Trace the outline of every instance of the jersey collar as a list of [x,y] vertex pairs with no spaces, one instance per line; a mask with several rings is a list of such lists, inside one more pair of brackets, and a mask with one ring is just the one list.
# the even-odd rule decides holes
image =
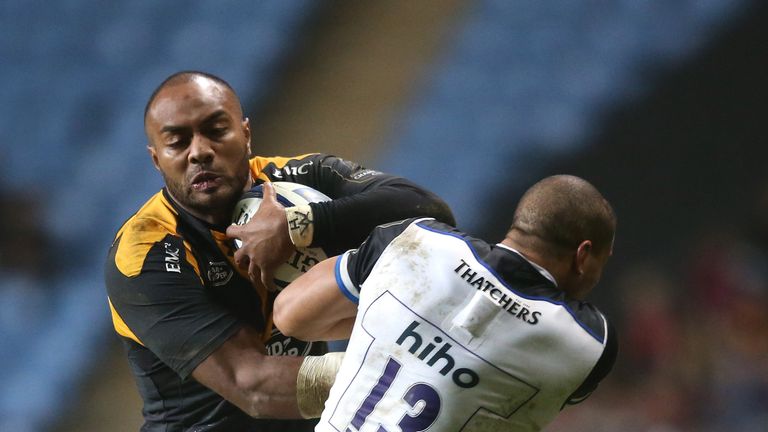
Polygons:
[[501,243],[497,243],[496,246],[497,246],[510,251],[518,255],[523,259],[533,266],[538,272],[550,281],[556,286],[558,285],[555,279],[548,270],[533,262],[526,258],[522,253],[515,249]]

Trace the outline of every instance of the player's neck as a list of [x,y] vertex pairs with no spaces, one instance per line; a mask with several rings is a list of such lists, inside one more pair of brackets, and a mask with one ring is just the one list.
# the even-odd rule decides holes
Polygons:
[[514,231],[510,231],[501,243],[502,244],[517,251],[525,257],[529,261],[547,270],[554,278],[558,286],[563,279],[568,270],[566,263],[556,255],[549,253],[542,241],[536,237]]

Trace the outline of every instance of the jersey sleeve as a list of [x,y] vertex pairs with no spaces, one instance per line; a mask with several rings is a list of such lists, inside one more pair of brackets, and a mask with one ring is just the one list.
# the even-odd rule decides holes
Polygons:
[[[196,269],[195,261],[188,259],[188,251],[179,237],[168,234],[160,241],[144,246],[147,252],[131,257],[139,246],[132,244],[120,245],[120,238],[112,248],[106,267],[106,284],[115,327],[118,333],[139,343],[151,351],[182,378],[186,379],[198,365],[242,326],[236,317],[210,300]],[[135,271],[126,270],[126,259],[130,261],[140,260]]]
[[334,255],[360,244],[376,225],[413,217],[431,217],[454,226],[455,220],[449,206],[435,194],[404,178],[365,168],[359,164],[326,154],[312,154],[289,160],[281,167],[267,165],[263,168],[273,181],[291,181],[308,185],[331,197],[331,201],[310,204],[316,221],[312,247],[323,247],[329,255]]
[[598,386],[598,385],[608,374],[612,369],[615,362],[618,351],[618,342],[615,329],[609,320],[605,320],[605,328],[606,336],[604,349],[602,354],[595,366],[582,384],[566,401],[566,405],[572,405],[580,403],[587,399]]
[[391,242],[413,223],[422,219],[413,218],[401,221],[377,226],[359,248],[347,251],[341,255],[337,261],[335,269],[336,281],[342,293],[353,302],[358,303],[360,294],[360,287],[367,278],[381,255]]

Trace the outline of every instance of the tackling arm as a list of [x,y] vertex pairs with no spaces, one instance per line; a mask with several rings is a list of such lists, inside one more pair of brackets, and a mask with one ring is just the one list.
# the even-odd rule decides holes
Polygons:
[[251,416],[273,418],[299,418],[299,412],[296,401],[296,381],[298,371],[304,358],[285,356],[267,356],[257,331],[249,327],[243,327],[225,342],[194,369],[192,375],[197,381],[215,391]]
[[306,341],[346,339],[350,336],[357,310],[357,305],[345,297],[339,289],[335,276],[335,267],[338,257],[334,257],[325,260],[315,266],[287,286],[276,298],[273,311],[273,322],[284,335],[296,337]]
[[319,417],[341,363],[343,353],[331,353],[321,356],[294,357],[290,356],[267,356],[258,332],[248,327],[243,327],[194,369],[192,375],[197,381],[213,390],[251,416],[258,418],[310,418]]

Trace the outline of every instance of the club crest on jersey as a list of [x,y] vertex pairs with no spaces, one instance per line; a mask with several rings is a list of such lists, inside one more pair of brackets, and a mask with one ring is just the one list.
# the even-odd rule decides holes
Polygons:
[[313,346],[311,342],[302,341],[294,338],[283,335],[278,329],[273,328],[270,338],[266,343],[267,354],[277,356],[283,355],[294,356],[300,356],[307,355]]
[[227,262],[223,261],[215,262],[211,261],[208,265],[207,277],[209,281],[214,286],[220,286],[224,285],[229,282],[232,277],[234,272]]

